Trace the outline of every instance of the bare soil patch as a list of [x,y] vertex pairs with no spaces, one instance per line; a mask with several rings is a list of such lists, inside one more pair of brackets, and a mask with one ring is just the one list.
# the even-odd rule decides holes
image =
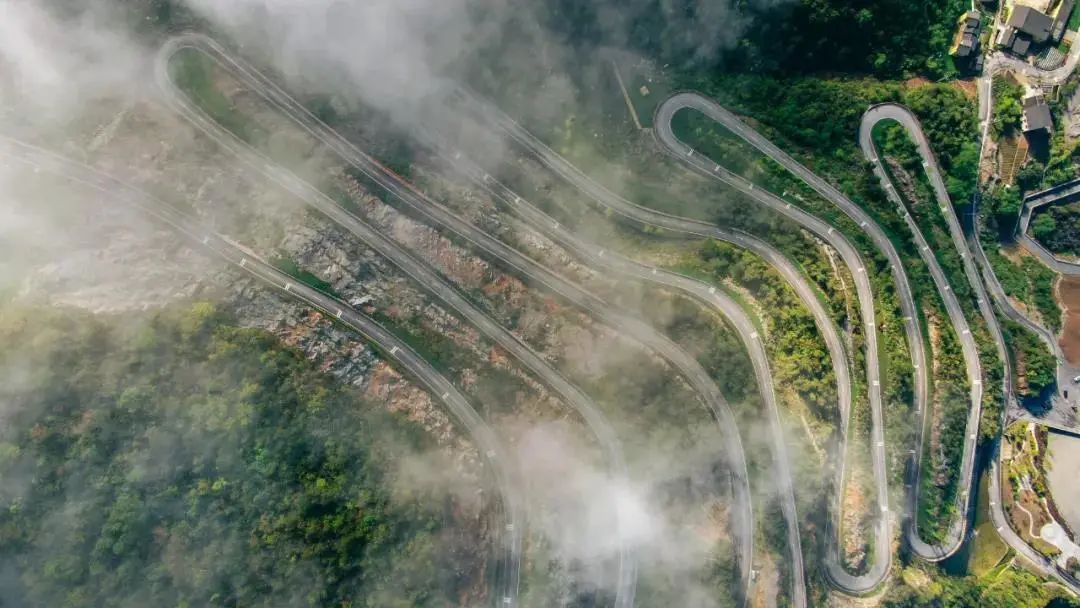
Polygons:
[[1080,277],[1062,277],[1057,286],[1057,294],[1059,302],[1064,310],[1064,322],[1062,332],[1059,338],[1060,344],[1069,363],[1075,365],[1080,364]]

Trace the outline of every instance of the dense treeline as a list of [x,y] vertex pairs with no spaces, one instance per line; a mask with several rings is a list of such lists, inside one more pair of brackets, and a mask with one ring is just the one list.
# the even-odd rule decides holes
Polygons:
[[1022,569],[1009,567],[982,578],[934,576],[932,583],[925,572],[905,571],[904,583],[891,588],[885,595],[883,606],[887,608],[981,608],[985,607],[1004,608],[1075,608],[1078,604],[1057,587],[1047,585],[1038,577]]
[[655,59],[689,69],[794,74],[824,72],[872,73],[883,77],[919,73],[941,78],[957,73],[947,53],[958,18],[970,5],[962,0],[940,2],[900,0],[798,0],[791,2],[714,2],[707,0],[636,0],[629,2],[589,2],[581,0],[559,0],[545,3],[540,13],[542,21],[565,41],[583,50],[602,45],[624,45]]
[[1005,321],[1002,325],[1004,336],[1013,356],[1016,360],[1017,370],[1024,373],[1025,384],[1021,388],[1020,394],[1024,397],[1038,397],[1044,389],[1056,383],[1056,360],[1047,347],[1034,334],[1015,322]]
[[1042,210],[1036,215],[1031,224],[1032,236],[1053,252],[1074,255],[1080,255],[1080,203],[1068,203],[1070,204],[1050,206]]
[[0,367],[5,373],[0,400],[6,425],[0,430],[0,579],[0,606],[331,606],[444,605],[456,603],[474,568],[482,567],[483,541],[470,532],[457,539],[443,527],[456,502],[418,489],[398,494],[391,460],[425,446],[419,431],[368,405],[265,332],[237,328],[208,305],[118,324],[75,313],[10,310],[0,312]]

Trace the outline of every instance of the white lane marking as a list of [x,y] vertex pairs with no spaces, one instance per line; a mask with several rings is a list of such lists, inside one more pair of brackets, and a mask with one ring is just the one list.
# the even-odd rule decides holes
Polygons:
[[336,317],[340,319],[341,318],[342,318],[343,311],[340,309],[338,309],[335,314]]
[[291,291],[292,284],[287,282],[286,282],[284,286],[284,290],[287,291]]
[[448,392],[447,392],[442,395],[441,399],[445,400],[449,397],[450,393]]
[[688,158],[693,156],[694,152],[695,151],[691,148],[687,153]]
[[243,267],[246,265],[246,258],[242,258],[240,262],[240,266]]
[[514,529],[514,524],[512,523],[508,523],[507,525],[506,523],[505,529],[508,531],[513,531]]
[[719,172],[720,168],[720,166],[718,165],[714,165],[713,172]]
[[975,380],[973,383],[974,386],[981,386],[981,380]]
[[884,447],[884,442],[882,441],[878,441],[877,443],[877,447]]
[[919,364],[914,364],[913,367],[914,369],[918,370],[920,368]]
[[400,349],[396,346],[393,346],[390,351],[391,355],[394,355]]
[[881,382],[876,380],[872,382],[872,385],[875,387],[879,387]]

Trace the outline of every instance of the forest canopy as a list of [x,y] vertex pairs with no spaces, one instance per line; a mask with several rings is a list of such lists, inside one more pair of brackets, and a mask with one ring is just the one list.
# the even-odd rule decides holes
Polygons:
[[0,510],[0,606],[82,607],[87,606],[417,606],[454,604],[470,578],[459,573],[470,564],[454,543],[474,546],[470,553],[485,555],[483,538],[455,538],[461,526],[446,526],[455,501],[423,492],[395,493],[396,459],[426,447],[424,435],[363,400],[264,331],[238,328],[207,303],[185,310],[160,313],[147,320],[118,322],[72,311],[0,309],[0,370],[6,375],[0,386]]

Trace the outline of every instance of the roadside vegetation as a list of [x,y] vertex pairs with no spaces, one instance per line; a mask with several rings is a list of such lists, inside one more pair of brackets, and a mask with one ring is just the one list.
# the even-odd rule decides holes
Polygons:
[[1055,296],[1055,284],[1059,275],[1033,256],[1025,254],[1004,255],[996,243],[984,243],[984,251],[1007,296],[1018,302],[1044,326],[1055,332],[1061,329],[1061,308]]
[[1015,361],[1015,374],[1019,396],[1026,398],[1034,398],[1040,396],[1043,391],[1056,383],[1056,360],[1047,347],[1038,337],[1019,324],[1008,320],[1003,320],[1001,325],[1004,337]]
[[170,65],[170,73],[177,88],[191,97],[208,115],[242,140],[250,144],[266,139],[266,133],[262,131],[237,109],[234,103],[219,91],[215,84],[214,77],[216,67],[212,59],[200,51],[193,49],[181,49],[174,57]]

